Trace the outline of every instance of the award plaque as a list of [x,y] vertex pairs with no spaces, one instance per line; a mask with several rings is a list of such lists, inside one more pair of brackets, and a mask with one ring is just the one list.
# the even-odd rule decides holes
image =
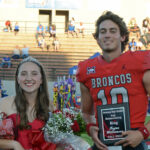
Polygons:
[[128,103],[125,103],[121,104],[113,104],[107,105],[97,106],[98,120],[99,130],[100,128],[99,136],[100,140],[105,144],[109,146],[110,145],[114,145],[114,143],[124,138],[123,136],[122,138],[122,132],[130,129],[130,122],[129,107]]

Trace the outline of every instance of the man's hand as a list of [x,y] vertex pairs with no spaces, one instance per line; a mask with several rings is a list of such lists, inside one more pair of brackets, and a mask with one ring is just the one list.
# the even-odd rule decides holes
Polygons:
[[134,148],[135,147],[139,145],[142,141],[143,139],[144,141],[144,138],[141,132],[137,130],[133,131],[130,130],[130,131],[123,132],[122,135],[124,137],[126,137],[122,140],[120,140],[120,141],[115,143],[115,145],[122,145],[124,147],[129,146]]
[[107,146],[100,141],[98,137],[98,133],[99,129],[97,126],[91,126],[90,129],[90,134],[92,138],[93,141],[99,150],[108,150]]

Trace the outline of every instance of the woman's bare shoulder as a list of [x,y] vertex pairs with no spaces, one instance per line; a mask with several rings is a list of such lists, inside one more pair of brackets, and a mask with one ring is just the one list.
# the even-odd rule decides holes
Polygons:
[[8,96],[8,97],[1,98],[0,101],[0,112],[4,112],[9,115],[10,114],[12,113],[10,112],[14,113],[14,109],[13,105],[14,99],[16,97],[12,96]]

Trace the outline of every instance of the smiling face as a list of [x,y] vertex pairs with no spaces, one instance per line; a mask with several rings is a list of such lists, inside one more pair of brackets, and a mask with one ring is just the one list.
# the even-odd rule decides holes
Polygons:
[[17,79],[18,83],[24,92],[25,93],[37,93],[39,88],[42,83],[42,77],[40,69],[38,65],[34,63],[30,62],[26,62],[22,64],[19,69],[18,77]]
[[126,39],[122,37],[121,38],[120,31],[120,30],[117,24],[110,20],[106,20],[102,22],[99,26],[99,34],[97,40],[97,42],[104,52],[110,52],[118,50],[121,51],[121,42],[122,42]]

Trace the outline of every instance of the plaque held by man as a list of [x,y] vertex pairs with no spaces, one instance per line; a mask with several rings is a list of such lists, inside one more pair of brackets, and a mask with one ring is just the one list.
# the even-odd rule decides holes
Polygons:
[[98,123],[100,131],[98,137],[99,135],[99,138],[105,145],[110,146],[114,145],[114,143],[124,138],[123,136],[122,138],[122,132],[130,129],[130,119],[129,108],[129,104],[127,103],[124,103],[120,104],[113,104],[97,106],[98,119]]

